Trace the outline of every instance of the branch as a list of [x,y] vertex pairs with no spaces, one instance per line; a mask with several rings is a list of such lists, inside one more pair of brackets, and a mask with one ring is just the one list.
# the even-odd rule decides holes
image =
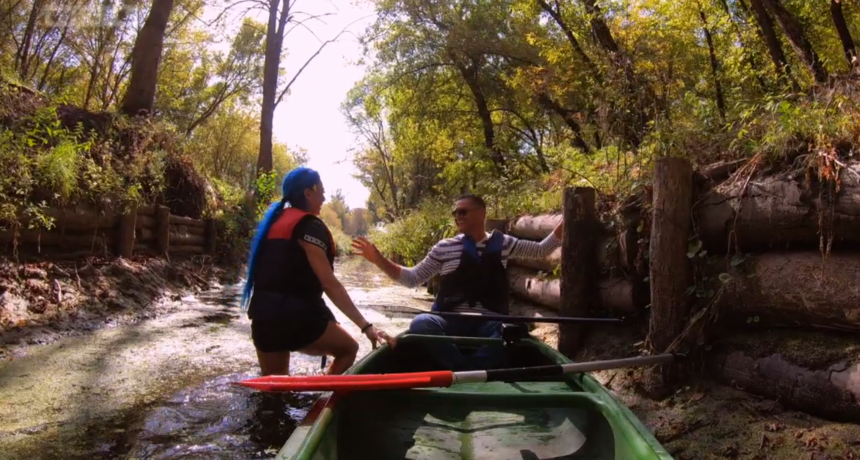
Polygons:
[[[208,28],[220,22],[222,18],[227,12],[236,7],[242,4],[251,3],[256,4],[263,9],[268,9],[269,5],[262,0],[238,0],[231,4],[226,6],[214,19],[205,23]],[[245,10],[246,13],[254,7],[252,6]]]
[[346,25],[334,38],[327,40],[321,44],[314,54],[309,57],[283,89],[280,93],[275,101],[274,107],[277,107],[283,99],[284,95],[288,92],[292,85],[301,74],[307,67],[322,51],[327,45],[336,41],[340,38],[340,36],[347,32],[348,27],[365,18],[362,17]]

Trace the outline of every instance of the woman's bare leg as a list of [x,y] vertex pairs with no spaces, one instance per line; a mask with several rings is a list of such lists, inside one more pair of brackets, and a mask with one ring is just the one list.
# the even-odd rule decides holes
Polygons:
[[262,352],[257,349],[257,354],[262,376],[273,375],[289,375],[290,359],[290,352]]
[[325,331],[321,337],[311,344],[303,349],[299,350],[302,353],[314,356],[329,355],[335,357],[326,374],[333,375],[342,374],[354,363],[358,350],[358,343],[339,325],[335,321],[330,321]]

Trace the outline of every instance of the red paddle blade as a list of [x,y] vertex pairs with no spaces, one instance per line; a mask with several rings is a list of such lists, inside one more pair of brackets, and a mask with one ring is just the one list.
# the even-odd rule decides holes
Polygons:
[[439,387],[449,387],[453,382],[453,373],[449,371],[436,371],[432,372],[389,374],[347,375],[301,376],[270,376],[247,379],[235,384],[263,391],[350,391]]
[[387,379],[376,381],[329,381],[307,382],[249,382],[245,381],[239,382],[236,384],[263,391],[354,391],[369,390],[402,389],[429,387],[434,386],[432,379],[425,377],[417,377],[419,378],[399,379]]

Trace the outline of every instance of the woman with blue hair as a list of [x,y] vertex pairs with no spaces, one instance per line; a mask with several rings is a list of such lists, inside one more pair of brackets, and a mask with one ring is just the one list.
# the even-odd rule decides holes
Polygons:
[[354,363],[359,345],[338,323],[323,299],[324,292],[345,315],[357,325],[375,347],[378,339],[391,340],[388,336],[365,320],[333,272],[335,249],[331,233],[319,216],[325,198],[323,186],[318,172],[301,166],[289,172],[282,182],[283,199],[271,205],[257,228],[251,247],[247,279],[240,304],[251,320],[252,339],[256,349],[262,375],[287,375],[289,371],[290,353],[295,351],[314,356],[334,356],[327,374],[341,374]]

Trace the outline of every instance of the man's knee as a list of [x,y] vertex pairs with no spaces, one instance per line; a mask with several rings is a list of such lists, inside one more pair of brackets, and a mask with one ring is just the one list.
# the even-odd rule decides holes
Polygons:
[[409,333],[415,334],[434,335],[440,335],[444,334],[444,319],[436,315],[423,313],[416,316],[411,322],[409,329]]

